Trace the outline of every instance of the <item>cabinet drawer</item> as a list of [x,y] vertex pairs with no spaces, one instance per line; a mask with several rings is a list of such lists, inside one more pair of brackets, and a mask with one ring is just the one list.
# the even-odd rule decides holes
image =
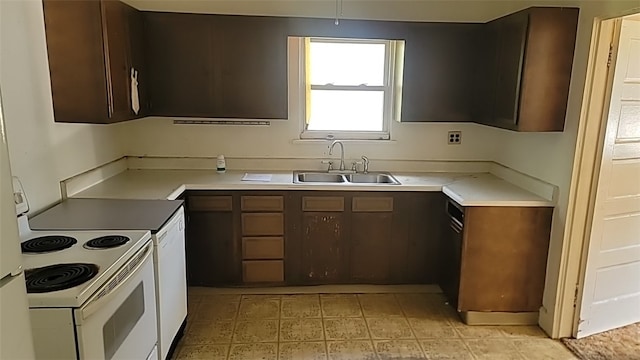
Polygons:
[[284,237],[242,237],[242,253],[243,259],[282,259],[284,256]]
[[257,236],[284,235],[284,218],[282,213],[242,213],[242,235],[247,236]]
[[352,212],[393,212],[393,197],[354,197],[352,200]]
[[344,211],[344,197],[315,196],[307,196],[302,198],[302,210],[307,212],[318,211],[333,211],[340,212]]
[[252,282],[284,282],[284,264],[282,260],[269,260],[267,261],[243,261],[243,282],[247,283]]
[[284,211],[284,200],[283,196],[241,196],[241,211],[269,211],[273,212],[278,211]]
[[232,196],[188,196],[188,204],[189,210],[194,211],[212,211],[227,212],[233,210],[233,203]]

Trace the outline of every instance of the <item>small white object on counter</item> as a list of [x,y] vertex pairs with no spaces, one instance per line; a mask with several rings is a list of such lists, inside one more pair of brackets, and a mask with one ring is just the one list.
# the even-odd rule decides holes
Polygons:
[[216,169],[218,173],[224,173],[226,170],[226,162],[224,156],[225,155],[219,155],[217,156]]

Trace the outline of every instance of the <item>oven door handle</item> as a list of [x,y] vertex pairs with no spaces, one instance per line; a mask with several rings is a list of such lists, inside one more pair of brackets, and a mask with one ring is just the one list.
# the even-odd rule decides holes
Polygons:
[[[128,283],[130,279],[136,275],[138,271],[146,262],[152,254],[151,248],[153,245],[151,242],[147,245],[146,245],[144,250],[146,253],[136,266],[119,283],[104,294],[97,294],[95,298],[89,300],[85,306],[80,309],[82,319],[87,319],[97,310],[101,308],[103,304],[109,301],[121,287]],[[118,276],[117,272],[114,276]]]

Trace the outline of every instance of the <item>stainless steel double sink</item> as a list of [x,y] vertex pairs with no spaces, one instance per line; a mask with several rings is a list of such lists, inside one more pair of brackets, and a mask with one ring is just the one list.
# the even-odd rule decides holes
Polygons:
[[400,183],[394,176],[389,173],[383,172],[357,173],[350,173],[346,174],[340,173],[316,172],[312,171],[294,171],[293,175],[294,183],[316,183],[351,184],[373,184],[396,185],[400,185]]

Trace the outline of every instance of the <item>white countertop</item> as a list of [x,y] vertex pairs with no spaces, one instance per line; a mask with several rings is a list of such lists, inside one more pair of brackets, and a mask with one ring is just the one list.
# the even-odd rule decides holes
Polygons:
[[[544,207],[553,205],[550,201],[488,173],[473,174],[453,173],[414,173],[392,172],[401,185],[343,184],[294,184],[292,171],[228,171],[220,175],[212,170],[127,170],[74,195],[75,198],[146,199],[176,199],[184,190],[321,190],[344,191],[441,191],[463,206],[503,206]],[[271,181],[267,182],[241,180],[246,172],[253,173],[272,173]]]

